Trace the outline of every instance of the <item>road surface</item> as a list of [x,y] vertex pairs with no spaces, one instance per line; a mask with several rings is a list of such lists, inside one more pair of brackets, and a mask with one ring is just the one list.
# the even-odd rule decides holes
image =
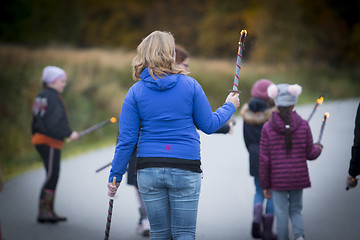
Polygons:
[[[3,240],[93,240],[103,239],[108,205],[107,190],[108,168],[98,173],[94,171],[112,160],[115,147],[111,146],[67,159],[62,162],[55,207],[57,212],[68,217],[68,222],[55,224],[37,224],[36,219],[38,198],[40,187],[45,177],[45,171],[41,168],[30,171],[5,183],[4,189],[0,194],[0,218]],[[303,215],[307,239],[318,240],[344,239],[349,240],[359,239],[360,215],[360,187],[345,192],[345,183],[352,145],[355,114],[360,99],[326,102],[320,106],[310,122],[315,141],[318,136],[324,112],[330,112],[323,137],[324,151],[318,159],[308,163],[312,187],[305,190]],[[252,217],[252,203],[254,191],[253,179],[249,175],[248,155],[243,141],[242,130],[242,119],[238,117],[233,135],[218,134],[209,136],[201,133],[202,151],[202,159],[204,174],[199,206],[197,236],[198,240],[244,240],[251,239],[250,232]],[[138,219],[137,201],[134,188],[123,183],[120,188],[114,201],[113,219],[109,239],[128,240],[147,239],[135,234],[135,230]],[[314,105],[296,106],[297,112],[306,120],[312,110]]]

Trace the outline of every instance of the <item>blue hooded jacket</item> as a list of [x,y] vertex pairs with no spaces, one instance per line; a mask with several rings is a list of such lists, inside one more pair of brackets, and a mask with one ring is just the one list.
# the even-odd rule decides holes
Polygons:
[[206,134],[210,134],[215,132],[229,120],[236,110],[233,104],[228,102],[218,109],[213,113],[211,107],[203,90],[199,83],[194,79],[188,76],[180,74],[167,75],[161,78],[157,77],[153,79],[147,68],[141,73],[141,80],[133,85],[129,90],[124,100],[119,120],[119,131],[118,142],[116,147],[109,178],[109,182],[112,182],[113,177],[117,177],[117,181],[121,180],[134,149],[137,142],[137,157],[157,157],[176,158],[190,160],[200,160],[200,138],[195,126]]

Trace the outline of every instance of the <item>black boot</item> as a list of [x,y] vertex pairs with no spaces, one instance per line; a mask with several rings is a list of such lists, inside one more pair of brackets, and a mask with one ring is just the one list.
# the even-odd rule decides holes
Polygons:
[[252,237],[255,238],[262,238],[261,224],[262,220],[262,214],[263,208],[262,204],[256,204],[254,207],[254,217],[252,225]]
[[64,217],[59,216],[55,214],[53,209],[54,203],[54,195],[55,191],[54,190],[44,189],[41,196],[39,204],[39,214],[37,220],[38,222],[43,223],[49,222],[50,223],[56,223],[60,221],[64,221],[68,220]]
[[263,218],[263,235],[262,239],[265,240],[277,240],[277,235],[272,232],[272,228],[274,219],[274,216],[269,214],[266,214]]

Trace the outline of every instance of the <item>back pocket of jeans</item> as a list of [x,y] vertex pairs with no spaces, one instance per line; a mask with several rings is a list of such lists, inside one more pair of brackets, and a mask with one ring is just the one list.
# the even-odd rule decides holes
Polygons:
[[178,170],[171,173],[174,186],[175,187],[177,191],[176,191],[180,197],[184,197],[198,194],[200,193],[201,179],[200,174],[198,173],[193,172],[184,170]]
[[155,171],[149,168],[147,169],[142,169],[137,171],[137,177],[139,192],[142,193],[147,193],[153,190],[154,188],[154,181],[156,173]]

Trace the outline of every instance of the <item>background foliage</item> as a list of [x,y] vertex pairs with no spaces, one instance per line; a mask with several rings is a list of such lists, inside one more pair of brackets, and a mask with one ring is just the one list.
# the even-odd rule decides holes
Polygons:
[[360,2],[349,0],[340,1],[332,0],[291,0],[287,1],[279,0],[241,0],[237,1],[229,0],[134,0],[76,0],[68,1],[46,0],[5,0],[0,10],[0,41],[7,43],[19,43],[34,46],[40,46],[52,44],[70,44],[77,47],[92,47],[106,46],[133,49],[137,46],[141,39],[151,32],[158,29],[172,32],[176,38],[177,42],[189,50],[193,55],[211,57],[233,57],[240,30],[244,28],[249,32],[247,48],[248,58],[254,60],[268,63],[308,61],[315,62],[321,61],[336,67],[358,66],[360,50]]

